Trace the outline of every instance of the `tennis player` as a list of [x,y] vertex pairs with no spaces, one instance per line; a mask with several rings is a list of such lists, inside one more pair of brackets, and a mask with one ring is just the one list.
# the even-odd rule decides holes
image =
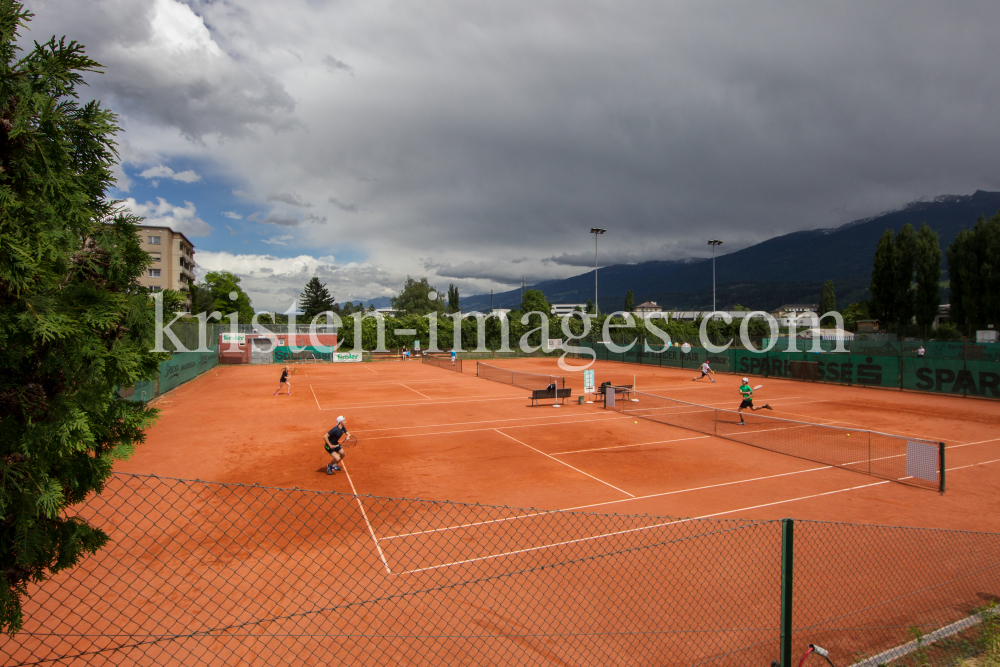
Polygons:
[[746,425],[742,413],[745,408],[749,408],[753,411],[764,409],[773,410],[769,404],[758,407],[753,406],[753,394],[754,390],[749,384],[749,379],[745,376],[742,380],[742,385],[738,388],[743,398],[738,410],[740,417],[739,425]]
[[451,360],[453,365],[457,364],[456,363],[457,354],[456,350],[452,349],[451,352]]
[[290,383],[288,379],[289,373],[289,367],[284,365],[282,372],[278,389],[273,393],[276,397],[280,391],[283,385],[287,385],[287,394],[290,395],[291,391]]
[[324,435],[324,449],[330,454],[332,461],[326,466],[326,474],[331,475],[336,471],[340,471],[339,462],[344,459],[345,453],[340,441],[342,438],[350,436],[347,427],[345,416],[338,416],[336,422],[336,426]]
[[693,381],[697,380],[702,379],[707,376],[709,377],[712,383],[714,383],[714,378],[711,377],[712,371],[707,360],[700,366],[701,376],[692,378]]

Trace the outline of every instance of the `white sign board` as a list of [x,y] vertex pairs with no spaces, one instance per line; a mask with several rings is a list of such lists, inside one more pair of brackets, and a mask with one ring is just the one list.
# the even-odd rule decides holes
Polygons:
[[222,339],[221,339],[223,343],[233,343],[239,345],[244,345],[246,342],[246,338],[247,334],[243,333],[221,333]]
[[563,339],[559,338],[557,339],[548,339],[547,342],[546,349],[549,351],[555,350],[562,349],[563,343]]
[[335,352],[331,354],[331,361],[336,362],[362,362],[362,352]]
[[416,351],[420,351],[421,347],[420,341],[415,339],[414,344],[414,350]]
[[584,370],[584,393],[593,393],[595,389],[595,374],[594,370]]

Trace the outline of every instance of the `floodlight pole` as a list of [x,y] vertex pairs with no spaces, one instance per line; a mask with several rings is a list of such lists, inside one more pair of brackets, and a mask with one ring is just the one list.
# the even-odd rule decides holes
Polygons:
[[713,249],[712,265],[713,269],[713,312],[716,311],[716,275],[715,262],[716,246],[720,245],[724,242],[720,240],[709,240],[707,245],[711,245]]
[[590,233],[595,234],[595,296],[594,301],[595,313],[595,317],[599,314],[598,297],[598,239],[599,235],[603,235],[608,230],[601,228],[591,228]]

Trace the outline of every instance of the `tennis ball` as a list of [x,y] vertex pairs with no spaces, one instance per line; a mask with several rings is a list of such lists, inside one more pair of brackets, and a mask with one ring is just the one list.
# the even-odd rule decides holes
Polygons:
[[633,422],[636,424],[639,422],[635,421]]

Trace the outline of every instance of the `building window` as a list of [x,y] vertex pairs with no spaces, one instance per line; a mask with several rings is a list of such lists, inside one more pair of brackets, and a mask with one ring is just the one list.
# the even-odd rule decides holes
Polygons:
[[161,261],[161,254],[159,253],[151,253],[152,261],[157,262]]
[[149,269],[148,272],[148,276],[151,278],[159,278],[160,276],[160,269]]
[[153,286],[149,289],[153,292],[157,292],[162,291],[162,288],[158,286]]
[[157,245],[161,243],[161,237],[159,236],[154,236],[150,235],[149,237],[148,235],[148,243],[152,245]]

